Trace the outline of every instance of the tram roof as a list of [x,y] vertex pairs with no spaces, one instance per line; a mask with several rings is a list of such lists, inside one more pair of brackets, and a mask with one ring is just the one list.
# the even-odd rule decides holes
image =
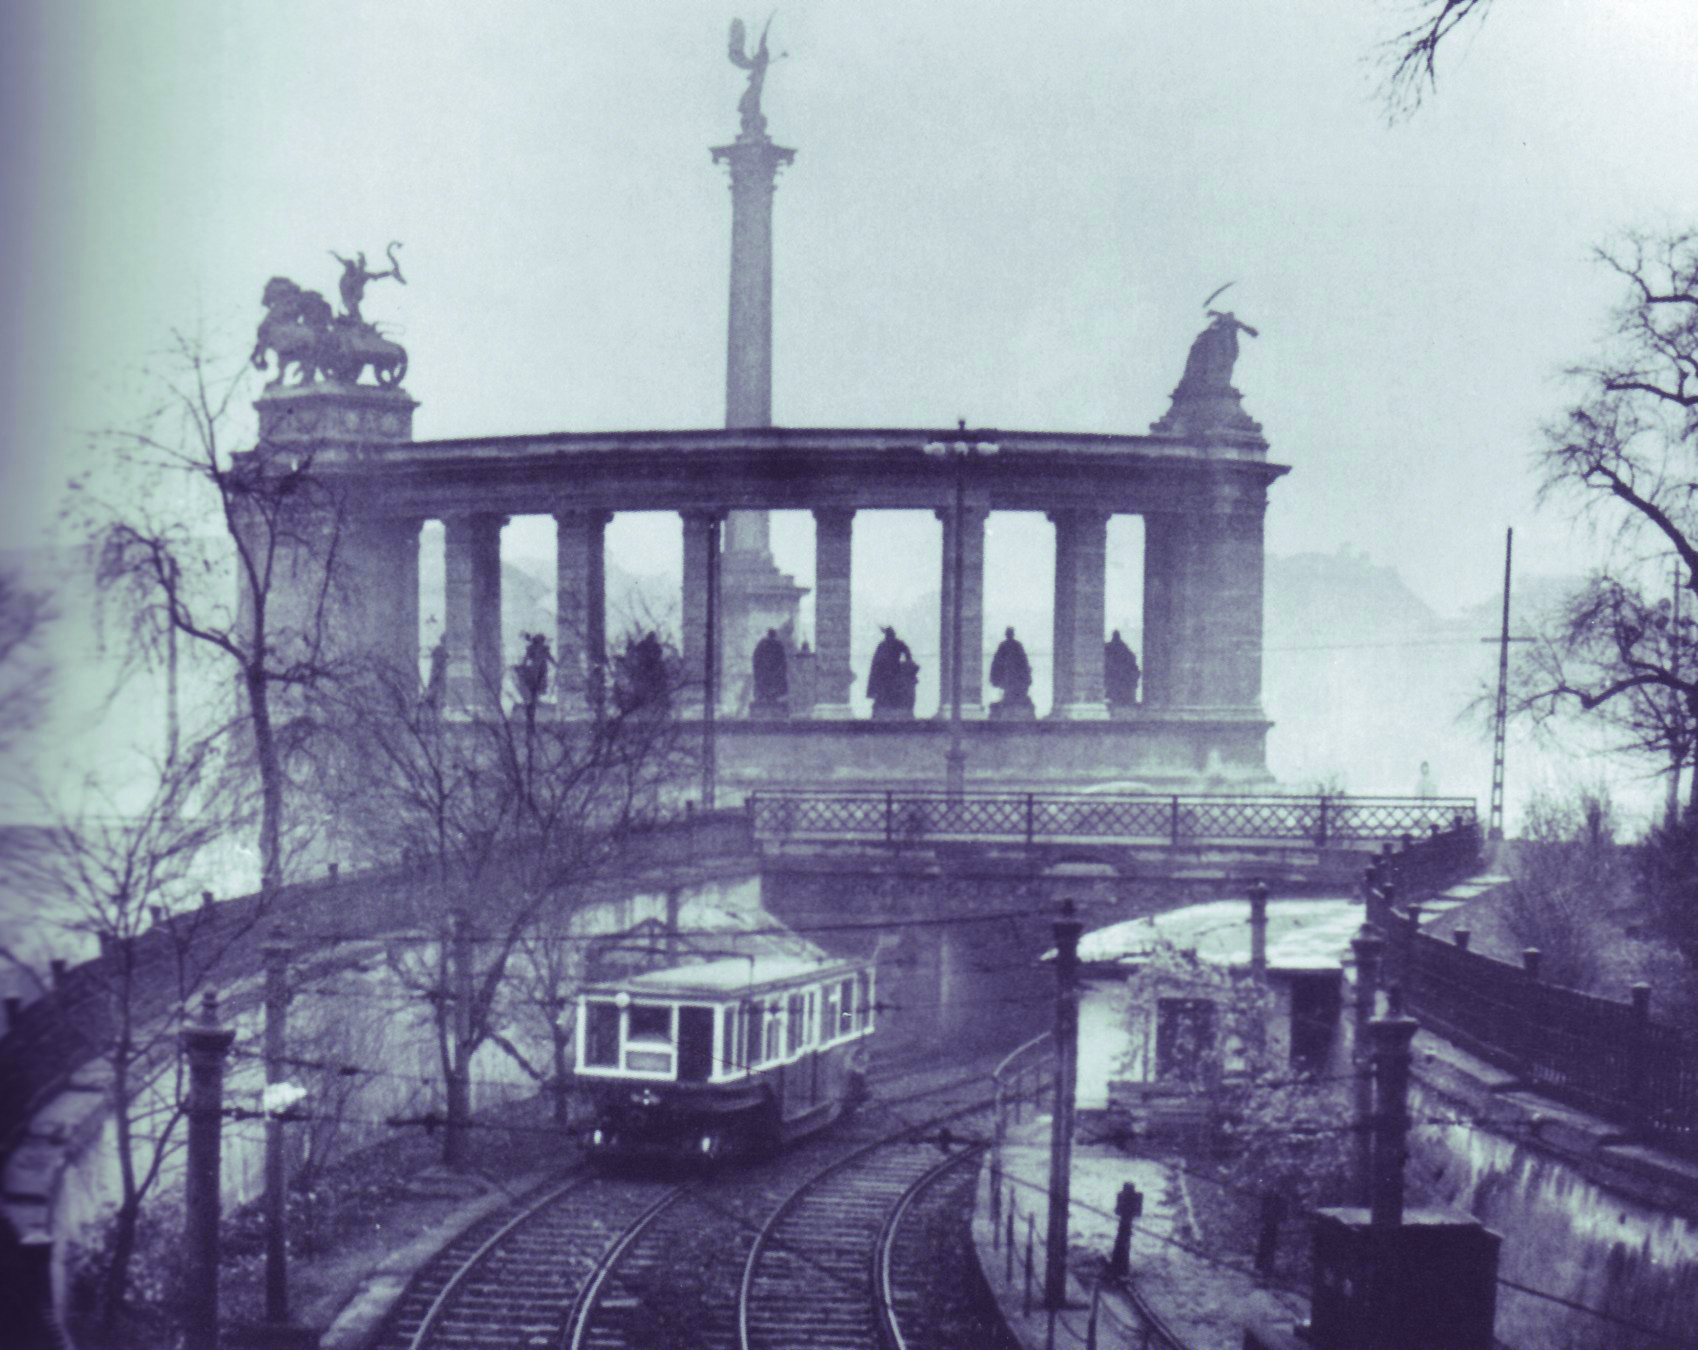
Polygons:
[[745,957],[724,957],[696,964],[649,971],[618,982],[618,986],[632,992],[709,994],[727,996],[766,986],[802,983],[852,970],[856,963],[830,958],[778,953],[767,953]]

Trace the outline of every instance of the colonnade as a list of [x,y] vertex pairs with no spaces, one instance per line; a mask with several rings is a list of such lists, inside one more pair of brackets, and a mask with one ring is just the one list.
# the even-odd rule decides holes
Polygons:
[[[1145,513],[1143,703],[1150,708],[1255,709],[1260,697],[1262,566],[1262,513],[1260,502]],[[1103,664],[1108,510],[1070,506],[1047,513],[1054,530],[1053,720],[1106,719]],[[444,516],[447,697],[451,705],[488,710],[501,695],[506,676],[501,627],[501,513],[471,512]],[[555,511],[557,550],[556,688],[562,713],[590,712],[605,694],[606,675],[606,530],[613,514],[601,508]],[[356,589],[363,593],[365,646],[404,669],[417,668],[419,519],[383,519],[364,522],[348,541]],[[815,507],[815,696],[813,708],[793,710],[820,720],[852,717],[852,573],[856,509],[836,505]],[[955,662],[953,596],[961,592],[961,699],[964,717],[982,717],[986,703],[983,661],[987,498],[967,494],[960,512],[960,576],[956,575],[957,512],[943,507],[939,644],[943,712],[950,707]],[[689,673],[705,668],[711,527],[725,512],[680,511],[683,540],[681,652]]]

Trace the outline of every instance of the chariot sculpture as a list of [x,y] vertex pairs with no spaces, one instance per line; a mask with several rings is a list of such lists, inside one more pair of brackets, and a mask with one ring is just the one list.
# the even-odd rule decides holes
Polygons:
[[334,254],[345,268],[339,284],[345,310],[339,315],[319,291],[304,289],[288,277],[271,277],[261,297],[267,313],[259,326],[251,363],[258,369],[267,369],[270,355],[276,357],[277,371],[267,388],[283,386],[293,366],[298,386],[321,380],[355,384],[368,366],[378,386],[398,386],[408,370],[405,348],[383,336],[359,311],[366,283],[390,276],[405,285],[394,251],[400,245],[391,243],[388,253],[391,269],[380,272],[367,271],[364,252],[349,260]]

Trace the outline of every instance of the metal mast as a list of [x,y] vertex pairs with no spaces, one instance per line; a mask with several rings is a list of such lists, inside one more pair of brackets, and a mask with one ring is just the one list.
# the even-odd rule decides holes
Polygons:
[[1494,747],[1488,835],[1489,841],[1501,841],[1503,837],[1503,807],[1508,695],[1509,649],[1510,640],[1509,623],[1513,527],[1506,529],[1506,543],[1501,625],[1499,643],[1499,668],[1494,723]]

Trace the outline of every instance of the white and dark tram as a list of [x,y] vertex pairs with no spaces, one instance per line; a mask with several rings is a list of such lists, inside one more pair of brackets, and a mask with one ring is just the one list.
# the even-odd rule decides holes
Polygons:
[[829,1124],[864,1096],[870,1038],[875,1026],[875,970],[871,961],[789,953],[764,953],[695,961],[588,985],[580,995],[577,1020],[577,1077],[594,1103],[594,1124],[587,1137],[592,1151],[603,1156],[655,1152],[708,1159],[779,1144]]

